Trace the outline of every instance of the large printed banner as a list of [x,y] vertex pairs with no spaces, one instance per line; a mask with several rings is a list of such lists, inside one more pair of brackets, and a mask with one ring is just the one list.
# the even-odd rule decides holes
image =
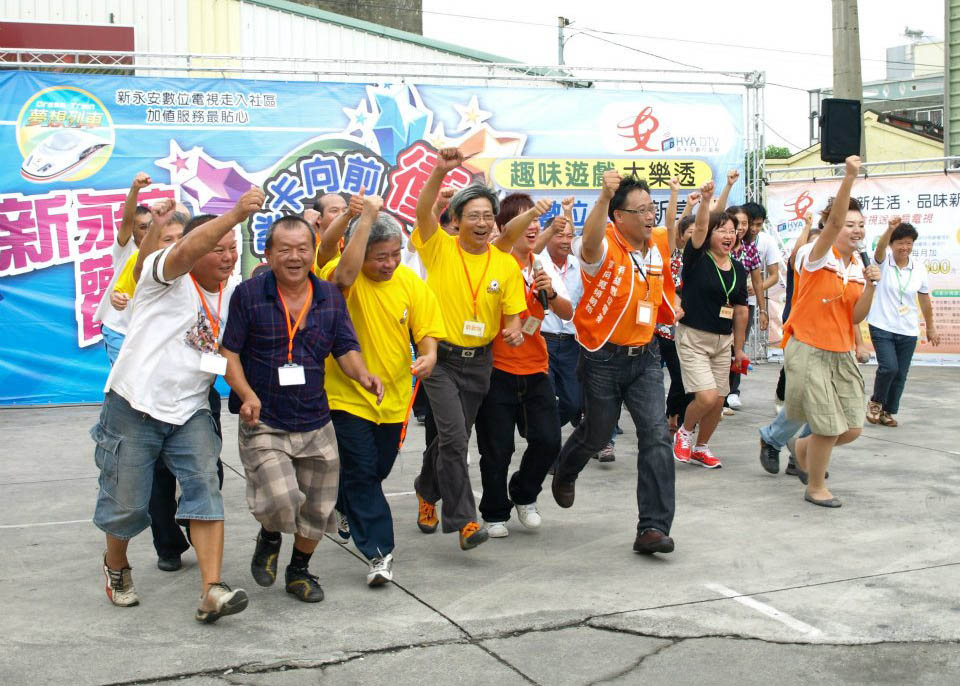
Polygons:
[[[662,214],[667,202],[669,178],[677,176],[685,193],[743,163],[741,96],[685,93],[608,92],[591,89],[497,88],[120,77],[7,72],[0,75],[0,152],[5,160],[0,179],[0,404],[100,401],[108,366],[94,313],[112,274],[111,253],[126,191],[137,171],[148,172],[154,183],[140,195],[141,203],[172,195],[197,213],[222,213],[253,183],[263,188],[268,202],[243,227],[241,272],[248,275],[263,256],[265,230],[277,216],[302,213],[322,193],[379,193],[385,198],[385,208],[412,231],[417,197],[441,147],[456,145],[473,158],[448,176],[447,183],[458,188],[480,179],[505,193],[519,191],[555,199],[554,214],[564,196],[575,195],[574,222],[581,228],[605,170],[615,168],[647,178]],[[737,186],[730,200],[743,199],[742,186]]]
[[[936,348],[924,342],[918,347],[916,360],[932,363],[960,364],[960,176],[939,173],[913,176],[859,179],[854,186],[853,194],[860,202],[864,210],[866,229],[865,243],[871,255],[879,237],[884,232],[891,217],[898,216],[915,227],[920,235],[914,246],[913,258],[924,264],[929,274],[934,315],[943,342]],[[803,227],[802,217],[808,212],[813,213],[816,221],[829,198],[836,194],[840,181],[813,181],[772,183],[767,187],[768,210],[770,221],[787,252]],[[868,341],[868,330],[864,323],[863,332]]]

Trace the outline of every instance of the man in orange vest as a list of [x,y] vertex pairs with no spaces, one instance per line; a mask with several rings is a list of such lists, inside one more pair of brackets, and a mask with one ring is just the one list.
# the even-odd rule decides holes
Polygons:
[[577,339],[582,347],[579,369],[585,397],[584,419],[563,446],[552,484],[553,497],[561,507],[568,508],[574,504],[576,478],[591,457],[604,447],[615,427],[622,403],[627,406],[638,432],[638,473],[637,494],[639,517],[633,551],[644,554],[673,552],[674,542],[669,536],[675,508],[675,476],[665,412],[663,376],[654,330],[657,322],[672,323],[671,301],[672,279],[663,275],[669,264],[670,239],[664,229],[655,228],[656,210],[646,182],[633,177],[622,178],[615,169],[605,172],[599,198],[586,220],[578,255],[585,290],[574,315]]

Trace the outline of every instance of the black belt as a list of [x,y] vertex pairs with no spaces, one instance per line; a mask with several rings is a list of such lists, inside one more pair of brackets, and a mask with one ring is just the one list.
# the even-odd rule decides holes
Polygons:
[[602,349],[614,352],[616,354],[624,355],[630,357],[639,356],[649,349],[654,343],[654,339],[651,339],[648,343],[641,346],[623,346],[611,343],[606,343],[602,348]]
[[564,333],[557,333],[545,332],[541,330],[541,334],[545,339],[556,340],[562,340],[570,338],[575,338],[574,334]]
[[481,356],[489,351],[490,344],[480,347],[473,347],[471,348],[454,345],[445,341],[438,341],[438,353],[454,357],[467,358],[467,359]]

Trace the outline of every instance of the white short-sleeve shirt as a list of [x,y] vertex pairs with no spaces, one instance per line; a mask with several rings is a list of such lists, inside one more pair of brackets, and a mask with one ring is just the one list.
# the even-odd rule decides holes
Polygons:
[[869,324],[879,329],[906,336],[919,336],[919,314],[917,300],[917,293],[929,294],[930,290],[928,273],[924,265],[911,256],[906,266],[902,269],[898,268],[893,257],[892,251],[888,248],[884,261],[878,265],[881,269],[881,279],[877,287],[867,318]]
[[[160,421],[183,426],[198,410],[209,409],[208,392],[217,375],[199,369],[202,352],[216,352],[225,328],[230,298],[237,283],[232,279],[223,285],[222,298],[219,292],[208,292],[201,288],[207,307],[203,307],[200,294],[189,273],[167,282],[163,278],[164,264],[174,245],[146,257],[137,286],[135,304],[124,344],[107,380],[104,392],[112,390],[120,395],[134,408]],[[216,338],[206,314],[207,310],[220,321]]]

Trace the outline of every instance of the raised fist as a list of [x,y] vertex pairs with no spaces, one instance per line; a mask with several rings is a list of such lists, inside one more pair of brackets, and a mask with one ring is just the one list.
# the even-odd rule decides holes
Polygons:
[[446,173],[460,166],[464,160],[464,155],[458,148],[453,147],[449,148],[441,148],[438,152],[436,168],[440,169]]
[[848,176],[856,177],[859,173],[861,165],[861,160],[859,156],[855,155],[851,155],[845,159],[845,174]]
[[265,200],[265,196],[263,192],[259,187],[251,186],[237,201],[233,210],[239,218],[238,223],[245,220],[252,214],[262,209],[263,204]]
[[133,181],[132,186],[138,190],[140,190],[150,185],[152,181],[149,175],[143,172],[138,172]]
[[608,200],[613,197],[613,196],[619,188],[622,178],[620,173],[616,169],[611,169],[604,172],[602,179],[602,187],[600,193],[601,196]]
[[537,199],[533,208],[536,213],[538,217],[541,216],[547,212],[552,208],[553,204],[552,200],[547,198],[541,198]]

